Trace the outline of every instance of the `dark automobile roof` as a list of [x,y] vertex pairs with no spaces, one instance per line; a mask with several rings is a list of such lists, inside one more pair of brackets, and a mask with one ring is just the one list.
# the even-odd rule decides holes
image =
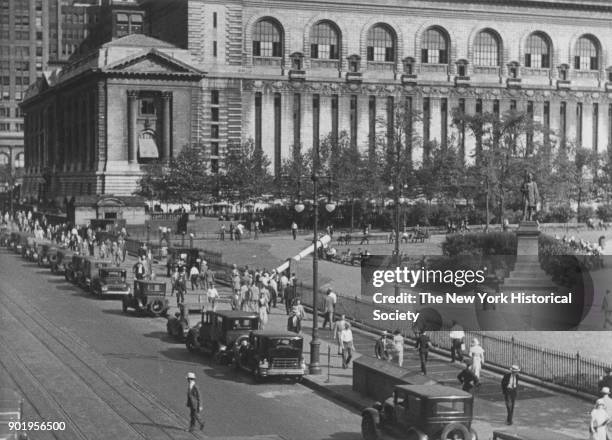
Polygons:
[[420,395],[424,397],[433,398],[454,398],[452,397],[463,398],[472,397],[472,394],[451,387],[439,385],[399,385],[395,388],[405,390],[411,393]]
[[300,336],[294,333],[288,332],[282,332],[266,330],[257,330],[252,332],[254,333],[252,334],[259,336],[271,338],[285,338],[300,339],[304,339]]
[[258,313],[254,312],[237,311],[229,310],[224,310],[220,311],[217,311],[216,314],[222,316],[222,317],[233,318],[248,318],[259,317]]

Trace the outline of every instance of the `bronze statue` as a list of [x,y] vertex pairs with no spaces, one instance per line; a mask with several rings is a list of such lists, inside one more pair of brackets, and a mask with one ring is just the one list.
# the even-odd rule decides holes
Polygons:
[[533,216],[537,211],[537,205],[540,200],[540,198],[537,185],[535,181],[533,181],[533,176],[529,171],[526,175],[526,179],[522,187],[521,191],[523,195],[523,201],[524,205],[523,210],[523,221],[533,221]]

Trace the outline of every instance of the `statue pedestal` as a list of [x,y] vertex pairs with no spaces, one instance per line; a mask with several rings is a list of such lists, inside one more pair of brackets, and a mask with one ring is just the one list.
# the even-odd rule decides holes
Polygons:
[[537,261],[538,251],[538,238],[540,233],[537,222],[533,221],[520,221],[518,229],[516,233],[517,237],[517,256],[535,256]]

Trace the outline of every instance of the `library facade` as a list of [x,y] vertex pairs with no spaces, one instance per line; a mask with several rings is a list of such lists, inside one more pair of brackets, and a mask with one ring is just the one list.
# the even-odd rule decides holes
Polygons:
[[[227,149],[250,138],[272,160],[272,172],[279,173],[282,161],[291,156],[293,147],[310,148],[326,136],[347,132],[352,145],[364,152],[375,147],[381,120],[391,120],[393,107],[402,104],[421,116],[412,129],[423,140],[411,150],[413,164],[423,160],[422,145],[430,141],[443,142],[455,135],[467,161],[473,158],[476,141],[467,133],[458,133],[451,120],[455,107],[467,113],[490,112],[501,114],[513,108],[527,112],[559,137],[598,151],[607,151],[612,140],[612,6],[605,0],[419,1],[388,0],[384,2],[328,0],[315,2],[186,0],[182,1],[141,1],[150,46],[158,39],[163,49],[145,48],[132,58],[157,62],[116,62],[112,69],[115,78],[119,69],[130,70],[119,83],[146,79],[148,85],[111,94],[97,82],[98,91],[105,94],[107,109],[113,100],[120,111],[91,122],[91,142],[58,143],[56,149],[70,148],[90,167],[76,166],[79,173],[64,176],[75,182],[55,187],[52,198],[76,191],[102,192],[105,174],[116,173],[113,194],[131,194],[142,171],[139,165],[151,160],[162,160],[178,153],[184,144],[197,143],[209,161],[211,173],[220,171]],[[48,170],[48,153],[29,154],[33,135],[26,134],[26,174],[31,182],[42,183],[40,170]],[[42,93],[31,93],[25,103],[27,124],[29,113],[41,99]],[[154,118],[142,117],[147,98]],[[159,68],[172,66],[172,73],[160,74]],[[113,157],[113,164],[94,163],[100,158],[106,161]],[[90,187],[75,183],[89,177]],[[65,116],[90,117],[76,111]],[[100,106],[99,98],[91,97],[92,105]],[[30,184],[32,195],[40,188]],[[56,158],[74,157],[57,153]]]

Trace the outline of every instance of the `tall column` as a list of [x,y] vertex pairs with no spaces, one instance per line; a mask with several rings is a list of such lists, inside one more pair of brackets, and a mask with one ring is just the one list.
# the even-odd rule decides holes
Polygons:
[[172,92],[162,92],[163,108],[163,131],[162,158],[163,161],[168,161],[171,156],[172,128],[172,115],[171,111],[172,107]]
[[128,91],[128,160],[131,165],[137,162],[138,135],[137,134],[136,126],[138,110],[138,95],[137,91]]

